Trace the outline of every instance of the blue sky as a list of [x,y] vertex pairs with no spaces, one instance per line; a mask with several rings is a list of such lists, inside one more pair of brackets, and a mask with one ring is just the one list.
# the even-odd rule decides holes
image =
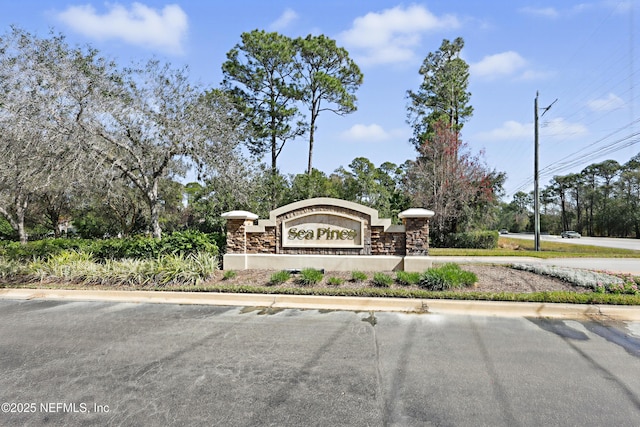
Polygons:
[[[640,151],[637,134],[640,130],[640,30],[640,2],[635,0],[531,1],[504,0],[482,1],[459,0],[404,2],[384,0],[323,1],[241,0],[231,1],[163,1],[21,0],[0,0],[2,33],[7,32],[12,24],[45,38],[50,29],[65,34],[71,44],[90,44],[122,65],[156,56],[176,66],[188,65],[193,80],[210,87],[218,85],[222,79],[221,68],[226,52],[239,42],[241,33],[255,29],[279,32],[292,37],[323,34],[336,40],[356,60],[364,75],[364,83],[358,92],[358,111],[347,116],[320,115],[316,136],[314,166],[327,174],[362,155],[378,165],[387,160],[399,164],[417,155],[409,141],[412,129],[406,122],[406,90],[416,90],[420,84],[419,67],[427,54],[438,49],[443,39],[465,38],[463,57],[471,66],[470,89],[474,115],[465,125],[461,137],[475,154],[482,151],[488,167],[506,172],[506,201],[516,190],[531,191],[533,186],[534,99],[538,90],[541,109],[557,101],[540,119],[540,152],[541,186],[555,175],[578,172],[591,163],[614,159],[622,163]],[[308,143],[303,139],[287,143],[278,163],[283,173],[303,173],[306,167]]]

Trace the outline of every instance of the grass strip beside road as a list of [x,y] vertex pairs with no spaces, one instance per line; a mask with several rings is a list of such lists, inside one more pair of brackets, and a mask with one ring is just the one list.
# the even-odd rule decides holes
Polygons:
[[495,249],[468,249],[434,248],[429,248],[429,254],[433,256],[511,256],[534,257],[543,259],[556,258],[640,258],[640,251],[624,249],[555,242],[541,242],[541,251],[534,251],[534,242],[529,240],[500,237],[498,243],[499,247]]
[[[281,287],[238,285],[186,285],[182,286],[149,286],[142,288],[133,287],[129,288],[101,286],[99,290],[144,290],[149,291],[196,292],[211,293],[209,292],[252,294],[318,296],[337,296],[397,298],[440,299],[461,300],[523,302],[608,305],[640,306],[640,295],[612,294],[606,294],[593,292],[583,293],[560,291],[552,291],[525,293],[501,292],[475,292],[437,291],[379,288],[373,287],[355,288],[345,288]],[[81,290],[96,289],[95,287],[71,283],[32,283],[30,284],[0,284],[0,288],[21,289],[50,289]]]

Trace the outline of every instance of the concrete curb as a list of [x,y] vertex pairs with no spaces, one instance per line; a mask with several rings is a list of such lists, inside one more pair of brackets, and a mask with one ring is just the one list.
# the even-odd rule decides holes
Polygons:
[[324,296],[311,296],[189,292],[143,291],[57,290],[43,289],[1,289],[0,300],[50,300],[180,304],[282,308],[355,311],[378,311],[416,313],[474,315],[500,317],[533,317],[578,319],[598,317],[621,321],[640,321],[640,307],[630,306],[588,305],[544,303],[450,300]]

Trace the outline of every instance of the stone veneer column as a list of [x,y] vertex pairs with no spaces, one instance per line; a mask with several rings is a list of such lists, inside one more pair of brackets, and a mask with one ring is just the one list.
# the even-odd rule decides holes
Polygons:
[[402,220],[405,227],[405,234],[406,240],[405,244],[406,252],[406,256],[427,256],[429,247],[429,219],[434,216],[434,212],[426,209],[418,208],[411,208],[400,213],[398,216]]
[[221,216],[226,219],[227,239],[227,253],[232,254],[246,254],[247,250],[246,227],[248,225],[252,225],[254,220],[258,218],[258,215],[247,211],[231,211],[223,214]]

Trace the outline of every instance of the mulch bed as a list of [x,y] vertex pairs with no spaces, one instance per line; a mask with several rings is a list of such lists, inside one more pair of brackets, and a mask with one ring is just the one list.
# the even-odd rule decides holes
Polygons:
[[[457,290],[459,292],[490,292],[495,293],[502,292],[525,293],[551,291],[589,292],[589,289],[571,284],[560,279],[502,266],[488,265],[461,265],[462,269],[475,273],[479,281],[473,286]],[[222,280],[222,272],[205,284],[265,286],[269,286],[269,280],[274,271],[260,270],[246,270],[237,272],[236,277],[226,280]],[[343,284],[339,285],[339,288],[361,288],[371,286],[370,282],[351,282],[351,272],[335,272],[327,271],[324,275],[324,280],[318,284],[312,287],[317,288],[336,288],[336,286],[328,285],[325,280],[330,277],[338,277],[344,280]],[[291,280],[281,285],[274,285],[273,288],[284,287],[290,287],[295,284],[295,274]],[[395,284],[391,286],[406,289],[419,289],[416,287],[408,287]],[[392,277],[396,277],[394,272],[384,272]],[[374,273],[366,272],[368,278],[372,278]]]

